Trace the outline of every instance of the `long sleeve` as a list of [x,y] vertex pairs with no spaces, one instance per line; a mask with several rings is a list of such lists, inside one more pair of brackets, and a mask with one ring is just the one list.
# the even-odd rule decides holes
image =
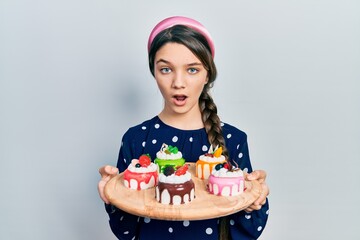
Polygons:
[[[164,124],[157,116],[129,129],[124,135],[122,139],[117,165],[120,172],[123,172],[128,166],[133,158],[137,158],[145,153],[150,155],[154,159],[158,151],[163,143],[170,144],[177,147],[182,153],[187,162],[196,162],[199,156],[207,152],[207,147],[209,146],[208,137],[205,129],[189,130],[183,130],[174,128]],[[219,233],[218,228],[219,219],[216,218],[204,220],[188,221],[169,221],[138,217],[123,211],[111,205],[106,205],[106,210],[109,215],[109,221],[111,229],[117,238],[121,240],[150,239],[156,239],[160,240],[171,239],[177,240],[188,239],[200,239],[213,240],[218,239]],[[229,216],[231,239],[256,239],[260,235],[266,224],[268,211],[268,204],[265,204],[260,211],[254,211],[249,214],[243,211],[238,212]],[[222,126],[227,148],[229,152],[229,159],[245,171],[250,172],[252,171],[249,154],[246,134],[240,130],[230,125],[224,123]]]
[[[260,210],[254,211],[250,213],[243,211],[238,212],[229,216],[230,224],[230,230],[232,239],[257,239],[261,234],[266,224],[268,218],[269,208],[268,199]],[[243,134],[243,136],[236,144],[232,146],[233,151],[230,154],[231,159],[236,162],[240,168],[249,173],[252,172],[252,168],[250,160],[247,138],[246,134]],[[229,145],[234,144],[234,142]]]
[[[138,234],[140,222],[140,217],[130,214],[119,209],[112,205],[105,204],[106,210],[109,216],[109,221],[110,227],[112,231],[117,238],[121,240],[131,240],[135,239]],[[131,147],[131,140],[126,132],[123,138],[120,149],[119,154],[117,165],[119,172],[123,172],[131,161],[134,155],[133,151]]]
[[231,234],[233,239],[258,239],[265,227],[268,218],[268,214],[269,206],[267,201],[260,210],[254,211],[250,213],[246,213],[245,211],[241,211],[237,213],[230,216],[230,228]]

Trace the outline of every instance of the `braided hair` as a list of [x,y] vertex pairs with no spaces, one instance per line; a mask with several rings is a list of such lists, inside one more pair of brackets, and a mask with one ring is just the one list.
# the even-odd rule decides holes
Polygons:
[[[203,122],[208,138],[209,143],[214,147],[221,146],[223,149],[223,154],[231,166],[228,156],[228,152],[225,145],[225,140],[222,133],[221,122],[217,112],[217,108],[209,92],[213,85],[217,75],[216,67],[212,56],[210,47],[205,37],[195,30],[183,25],[176,25],[166,29],[159,33],[154,39],[151,44],[148,57],[150,70],[153,76],[155,76],[154,71],[154,64],[156,52],[163,46],[169,42],[182,44],[188,48],[202,63],[207,72],[208,81],[205,85],[199,98],[199,105]],[[227,216],[220,218],[220,239],[226,240],[229,239],[229,224]]]

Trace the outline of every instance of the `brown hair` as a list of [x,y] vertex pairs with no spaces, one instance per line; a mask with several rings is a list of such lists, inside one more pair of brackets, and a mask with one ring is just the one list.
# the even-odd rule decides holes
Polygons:
[[[208,141],[213,147],[222,146],[223,150],[223,154],[228,160],[228,153],[225,144],[225,140],[222,134],[221,122],[217,113],[217,108],[209,92],[213,85],[217,75],[216,67],[212,57],[211,51],[208,43],[205,37],[195,30],[183,25],[176,25],[164,30],[155,37],[150,47],[148,59],[149,61],[149,67],[152,74],[154,77],[154,62],[156,53],[164,44],[171,42],[182,44],[188,48],[202,63],[207,71],[208,82],[205,85],[199,99],[199,104],[203,123],[208,136]],[[225,240],[229,239],[229,224],[227,216],[220,218],[220,235],[219,239]],[[228,162],[230,164],[229,159]]]

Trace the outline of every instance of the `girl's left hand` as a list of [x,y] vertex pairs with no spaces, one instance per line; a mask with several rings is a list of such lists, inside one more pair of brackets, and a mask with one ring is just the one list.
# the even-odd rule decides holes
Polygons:
[[266,203],[266,199],[269,194],[269,189],[265,181],[267,173],[263,170],[256,170],[251,173],[246,175],[245,178],[249,181],[256,180],[261,184],[262,190],[260,195],[258,199],[251,205],[247,208],[244,210],[248,213],[249,213],[255,210],[260,210],[263,204],[264,205]]

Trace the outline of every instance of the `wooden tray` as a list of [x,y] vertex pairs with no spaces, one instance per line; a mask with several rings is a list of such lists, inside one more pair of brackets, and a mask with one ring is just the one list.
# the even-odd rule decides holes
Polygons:
[[252,204],[260,195],[261,191],[261,185],[256,181],[245,181],[246,190],[241,195],[226,197],[213,195],[207,192],[207,181],[195,177],[195,163],[187,163],[195,185],[195,199],[191,202],[187,204],[177,205],[167,205],[157,202],[155,196],[155,188],[152,188],[144,190],[132,190],[125,187],[123,183],[123,172],[110,180],[105,187],[105,195],[113,205],[129,213],[140,216],[154,219],[169,220],[200,220],[221,217],[237,212],[246,208]]

